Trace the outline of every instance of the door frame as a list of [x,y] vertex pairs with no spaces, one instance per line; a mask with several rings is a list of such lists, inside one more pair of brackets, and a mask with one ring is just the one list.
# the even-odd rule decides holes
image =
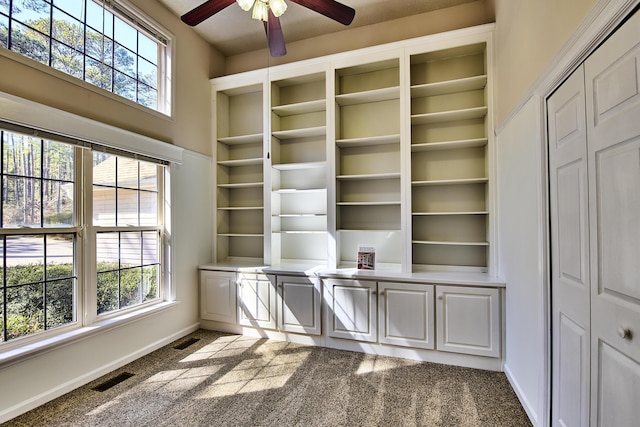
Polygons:
[[543,426],[551,425],[552,348],[551,301],[551,254],[550,247],[551,241],[550,218],[550,190],[548,150],[549,146],[547,114],[547,100],[564,81],[629,17],[637,10],[640,14],[640,0],[599,0],[578,28],[556,56],[553,61],[536,82],[529,94],[515,110],[517,111],[534,95],[538,97],[540,110],[542,139],[541,144],[541,181],[540,186],[542,193],[541,206],[543,211],[541,217],[545,223],[539,224],[544,233],[542,239],[543,263],[542,267],[544,279],[542,292],[544,301],[543,314],[545,336],[544,343],[545,351],[544,368],[545,374],[544,385],[539,392],[543,394],[540,401],[545,403],[544,417],[541,421]]

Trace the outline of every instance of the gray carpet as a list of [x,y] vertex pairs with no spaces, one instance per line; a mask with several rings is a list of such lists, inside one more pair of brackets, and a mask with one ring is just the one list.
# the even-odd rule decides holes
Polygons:
[[[478,370],[335,350],[199,330],[193,334],[9,422],[7,426],[323,426],[529,426],[530,422],[503,373]],[[105,391],[95,391],[95,387],[125,372],[134,375]],[[200,340],[182,350],[173,347],[193,337]]]

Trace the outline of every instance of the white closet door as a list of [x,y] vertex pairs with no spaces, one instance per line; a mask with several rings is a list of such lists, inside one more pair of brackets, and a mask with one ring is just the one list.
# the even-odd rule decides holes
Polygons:
[[552,426],[583,426],[588,424],[589,417],[590,305],[588,196],[587,151],[585,115],[584,71],[581,67],[548,99],[550,199],[551,214],[552,292],[552,392]]
[[592,377],[591,426],[637,426],[640,419],[640,30],[640,12],[633,17],[603,44],[585,63],[587,106],[587,133],[590,176],[589,189],[592,293],[592,322],[591,355]]

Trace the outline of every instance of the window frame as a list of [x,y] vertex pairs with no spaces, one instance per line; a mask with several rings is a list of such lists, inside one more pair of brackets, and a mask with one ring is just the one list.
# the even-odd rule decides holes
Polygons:
[[[141,226],[114,225],[114,226],[95,225],[93,219],[93,152],[89,151],[83,158],[83,169],[91,171],[82,175],[85,179],[82,198],[85,234],[85,246],[84,257],[85,274],[84,278],[85,282],[89,280],[95,282],[86,290],[85,301],[85,323],[91,324],[97,321],[114,318],[126,314],[136,312],[145,307],[150,306],[166,301],[166,296],[170,295],[165,254],[166,228],[165,204],[166,199],[165,188],[165,176],[168,167],[159,165],[156,166],[158,180],[157,185],[157,225]],[[103,313],[98,313],[97,294],[97,235],[101,232],[126,232],[129,231],[159,231],[159,245],[158,249],[159,271],[157,282],[158,290],[158,297],[153,300]]]
[[[173,117],[174,110],[173,101],[175,88],[173,84],[174,64],[172,59],[175,55],[174,35],[138,8],[126,0],[85,0],[97,2],[107,10],[139,31],[158,42],[159,46],[158,59],[157,94],[157,109],[151,108],[93,84],[40,62],[0,45],[0,55],[65,81],[140,110],[162,117]],[[52,35],[47,35],[49,41],[54,40]],[[82,24],[86,24],[86,16]],[[87,58],[86,53],[82,57]]]
[[[171,219],[167,208],[170,204],[166,183],[170,175],[170,165],[163,165],[161,161],[155,162],[157,177],[156,196],[157,200],[156,225],[117,226],[99,226],[93,224],[93,149],[72,144],[74,152],[74,190],[73,223],[67,227],[20,227],[0,228],[0,237],[17,235],[42,236],[64,233],[74,235],[74,251],[73,272],[75,279],[73,302],[73,319],[69,323],[0,342],[0,366],[2,366],[3,355],[22,348],[30,352],[30,347],[70,333],[74,335],[83,329],[125,318],[129,319],[133,316],[143,315],[151,309],[164,307],[167,303],[171,303],[172,289],[169,273],[171,269],[166,249],[170,244],[170,239],[166,234],[171,225],[166,222]],[[140,303],[99,314],[97,303],[97,264],[96,237],[99,232],[153,231],[158,233],[158,250],[157,297]],[[118,152],[115,156],[149,162],[150,158],[137,159],[135,154],[128,155]],[[70,144],[58,139],[31,135],[41,141],[52,141]],[[0,120],[0,129],[4,132],[21,134],[12,130],[5,130]]]

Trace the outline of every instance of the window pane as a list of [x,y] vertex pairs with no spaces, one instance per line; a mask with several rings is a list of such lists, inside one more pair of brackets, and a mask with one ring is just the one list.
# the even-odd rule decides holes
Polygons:
[[114,84],[113,93],[128,99],[132,101],[136,101],[135,92],[136,94],[136,81],[132,78],[118,72],[114,72]]
[[143,281],[142,285],[143,295],[143,300],[147,301],[159,298],[159,292],[157,284],[158,280],[157,279],[159,275],[159,266],[148,266],[143,268]]
[[142,270],[141,266],[136,268],[131,268],[120,271],[120,307],[122,308],[134,305],[142,302],[141,292]]
[[42,0],[13,0],[12,5],[12,17],[17,20],[32,27],[45,34],[49,35],[49,21],[51,12],[51,8],[50,4]]
[[60,180],[71,182],[74,180],[74,148],[72,145],[45,140],[43,146],[43,171],[42,176],[45,178]]
[[84,0],[54,0],[53,5],[58,8],[59,8],[79,20],[83,20],[84,16]]
[[85,80],[89,83],[106,90],[111,91],[112,87],[112,70],[110,67],[92,59],[87,57],[85,67]]
[[137,30],[128,24],[117,17],[114,17],[114,40],[121,45],[126,47],[130,50],[136,52],[137,50]]
[[137,160],[125,157],[119,157],[117,165],[117,186],[123,188],[134,189],[138,189],[140,176],[139,165],[142,163]]
[[25,56],[43,64],[49,65],[49,51],[50,39],[46,36],[16,22],[13,22],[11,36],[11,45],[10,49]]
[[39,282],[44,280],[44,235],[37,236],[15,235],[13,236],[6,236],[6,282],[7,286],[25,284]]
[[[0,16],[0,47],[8,48],[8,34],[9,22],[8,17],[1,15]],[[0,0],[0,4],[4,1],[6,0]]]
[[157,42],[156,42],[145,35],[139,32],[138,35],[138,54],[152,63],[152,64],[157,65],[158,63],[158,46]]
[[108,188],[97,186],[93,186],[93,224],[97,226],[116,226],[116,211],[115,207],[116,197],[116,192],[115,188]]
[[158,193],[153,192],[140,191],[140,225],[158,225]]
[[35,31],[14,21],[12,24],[11,39],[11,44],[10,49],[45,65],[49,65],[49,45],[50,39]]
[[65,13],[53,8],[53,32],[52,37],[61,42],[82,52],[84,51],[84,27],[83,23]]
[[5,190],[3,196],[2,202],[3,206],[3,227],[41,227],[41,194],[40,190],[41,184],[40,180],[34,179],[8,176],[4,178],[3,182]]
[[74,296],[75,278],[68,278],[46,283],[46,328],[48,329],[64,325],[73,322],[75,318]]
[[44,283],[31,284],[7,288],[6,293],[7,293],[6,308],[8,320],[7,329],[7,339],[11,339],[43,331],[45,326],[44,321]]
[[96,249],[97,271],[101,272],[119,269],[119,233],[115,232],[109,233],[98,233],[96,236]]
[[54,226],[56,227],[73,226],[73,191],[74,187],[73,183],[65,183],[58,181],[43,180],[44,188],[43,212],[44,226],[49,227]]
[[143,255],[142,264],[145,265],[155,264],[159,263],[159,233],[155,231],[148,231],[142,233],[143,243]]
[[94,185],[115,186],[116,184],[116,157],[111,155],[93,151],[93,181]]
[[120,268],[126,268],[140,266],[142,265],[142,236],[140,232],[122,232],[120,235]]
[[136,64],[137,57],[133,52],[127,49],[116,43],[114,51],[114,68],[130,77],[135,78],[137,65]]
[[101,272],[97,274],[97,313],[100,314],[116,310],[119,308],[118,300],[119,301],[118,295],[119,291],[118,280],[119,275],[118,271]]
[[138,78],[140,81],[153,88],[157,88],[157,66],[144,59],[140,58],[138,62]]
[[[94,1],[88,1],[86,4],[87,14],[86,23],[93,28],[99,32],[106,34],[105,29],[105,22],[112,21],[112,14],[109,12],[104,10],[103,7]],[[112,35],[112,23],[106,26],[110,29],[108,36],[111,37]]]
[[69,278],[74,276],[73,264],[74,258],[74,234],[60,234],[62,235],[46,236],[46,278],[48,281],[65,278]]
[[0,14],[9,15],[9,0],[0,0]]
[[138,90],[138,103],[142,105],[153,109],[157,109],[158,103],[158,92],[154,89],[141,83],[140,82]]
[[118,226],[135,226],[139,225],[138,196],[139,192],[135,190],[131,190],[119,188],[117,190],[117,219],[116,221]]
[[104,64],[112,65],[113,61],[113,50],[114,44],[112,40],[105,37],[100,33],[87,28],[86,37],[86,49],[85,53],[93,58],[97,61]]
[[32,137],[6,132],[4,132],[3,159],[3,173],[29,177],[41,177],[40,165],[41,147],[41,140]]
[[51,67],[77,78],[82,79],[83,75],[83,69],[84,55],[70,47],[56,41],[52,41],[52,60]]

